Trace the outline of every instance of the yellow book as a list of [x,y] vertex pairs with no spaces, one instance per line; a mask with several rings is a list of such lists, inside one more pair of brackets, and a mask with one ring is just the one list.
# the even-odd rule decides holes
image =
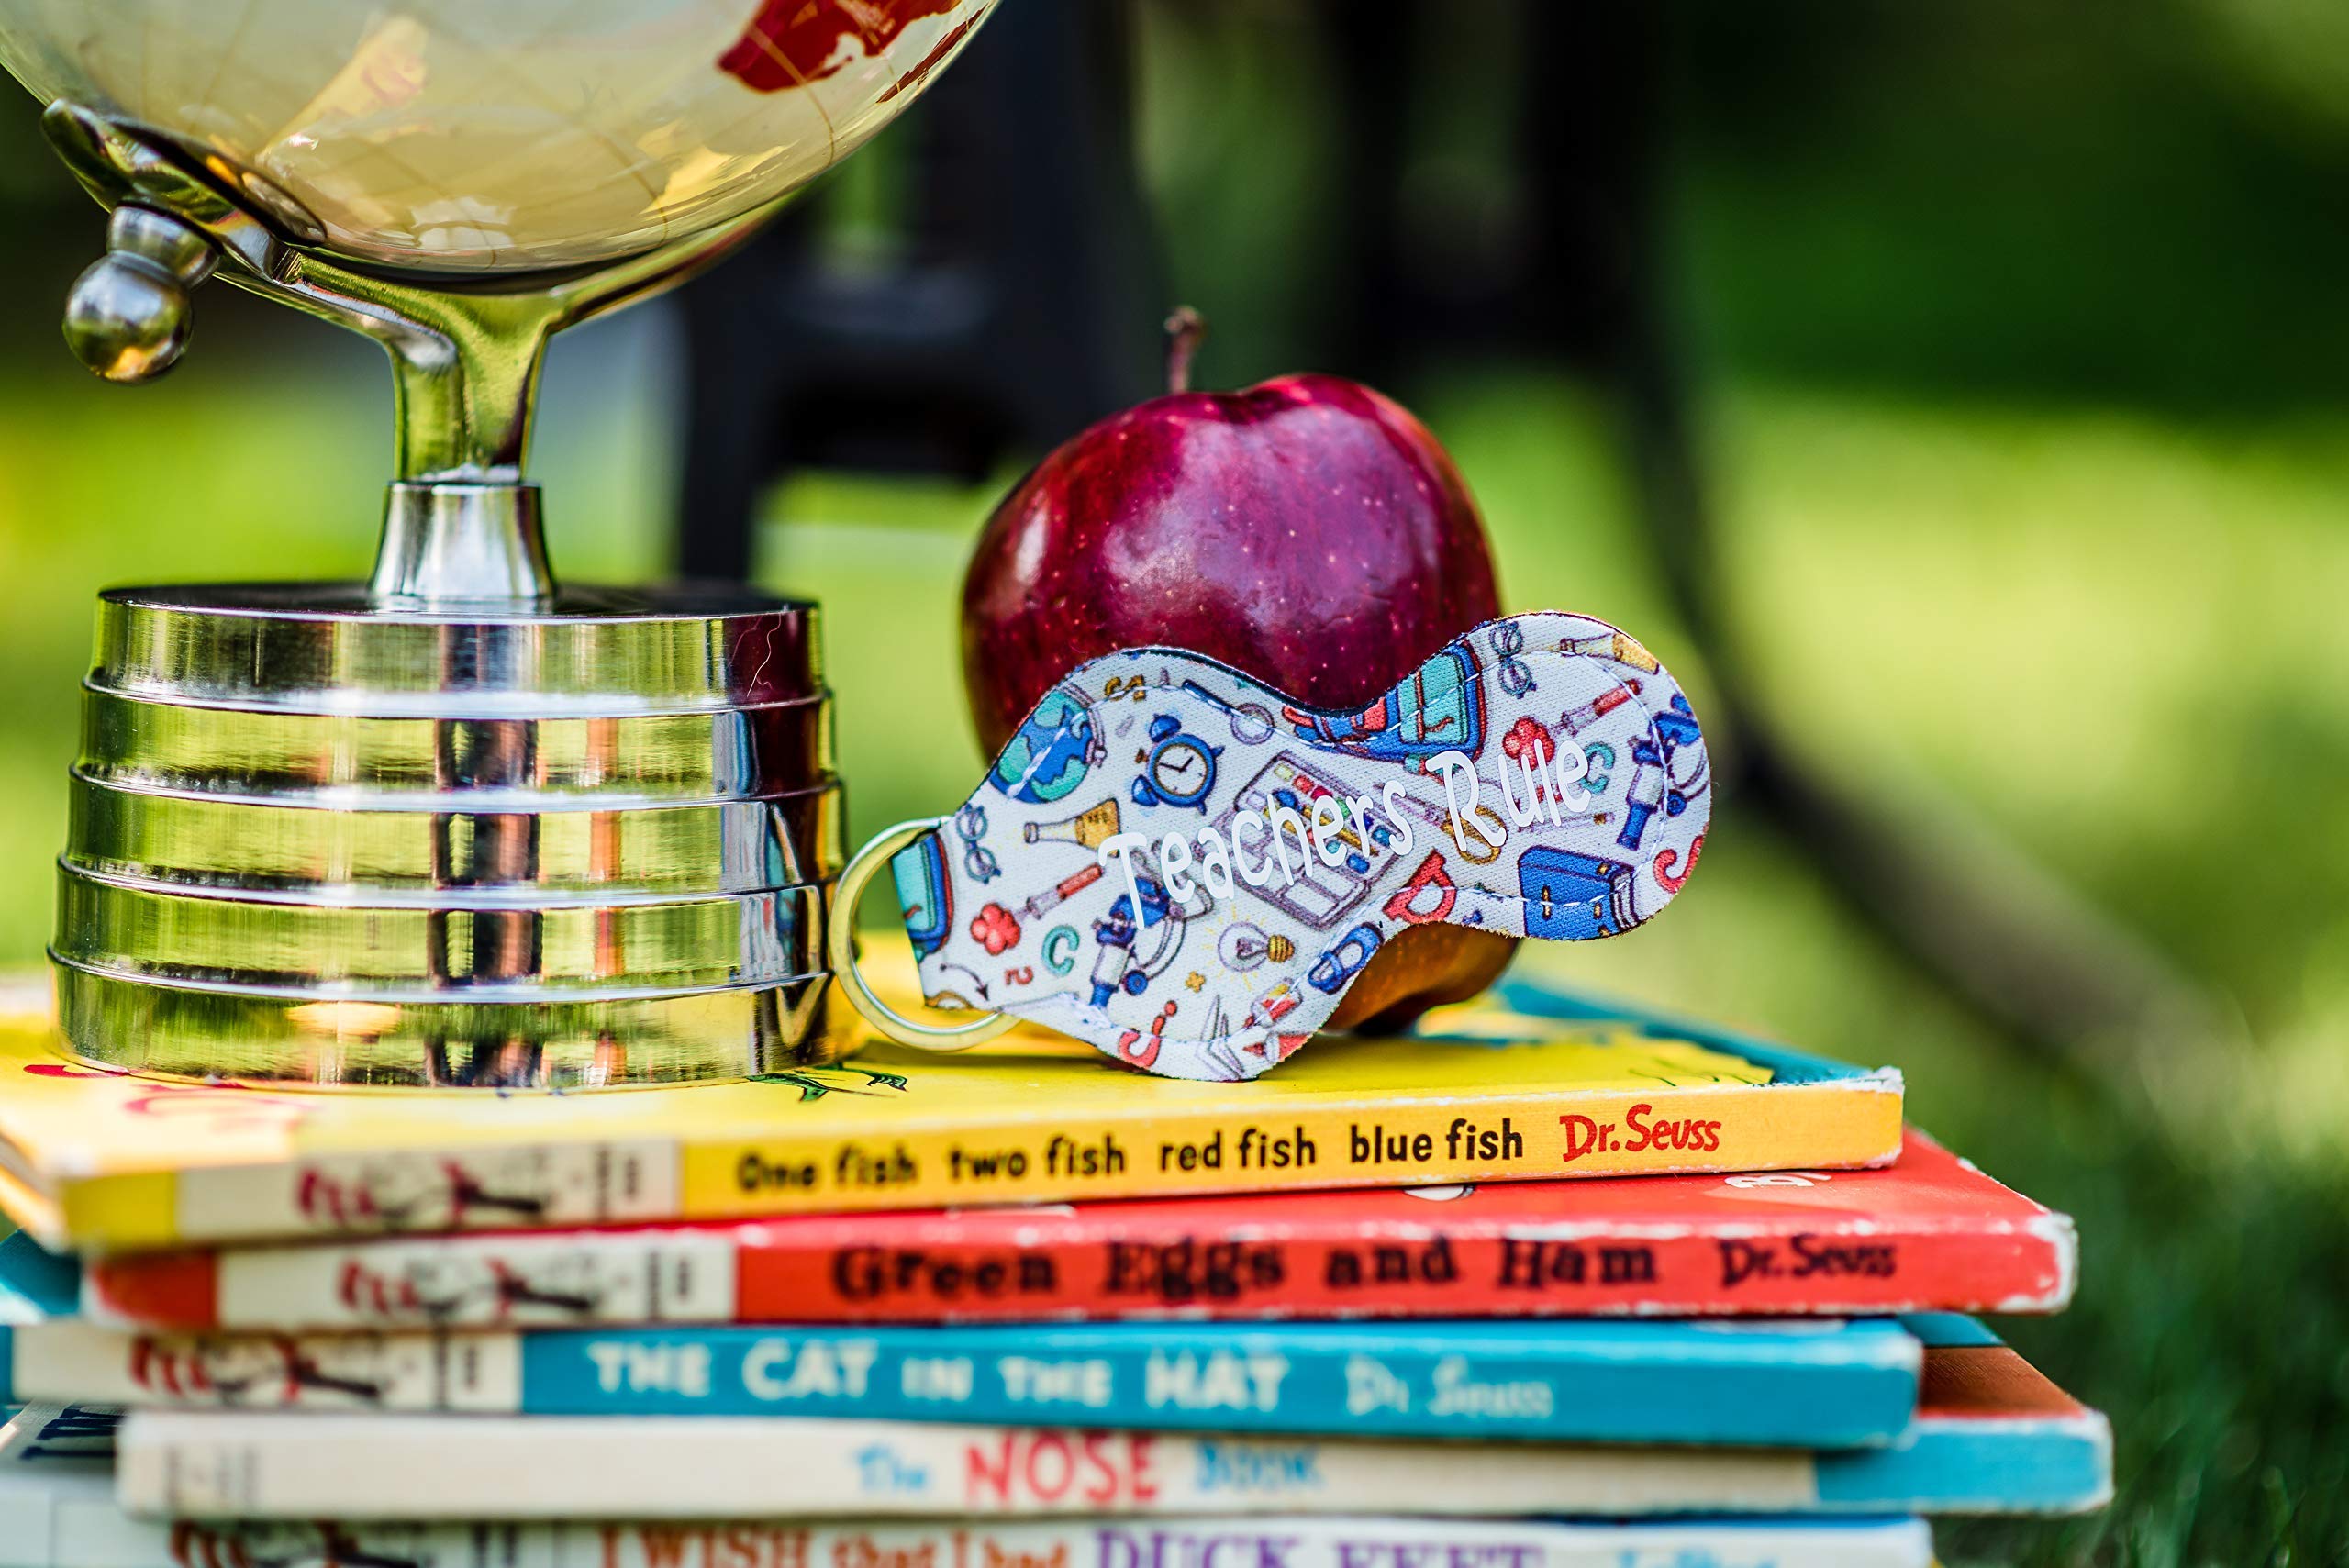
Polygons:
[[720,1085],[566,1095],[310,1092],[171,1084],[80,1065],[59,1054],[45,1026],[0,1019],[0,1204],[50,1248],[104,1251],[330,1235],[586,1224],[1292,1188],[1442,1184],[1651,1173],[1858,1166],[1888,1162],[1898,1150],[1902,1111],[1899,1074],[1842,1066],[1702,1029],[1601,1014],[1529,986],[1509,988],[1522,1013],[1483,1003],[1431,1015],[1430,1034],[1375,1040],[1325,1039],[1264,1079],[1232,1084],[1178,1081],[1127,1072],[1085,1045],[1024,1026],[975,1051],[943,1058],[876,1043],[846,1064]]

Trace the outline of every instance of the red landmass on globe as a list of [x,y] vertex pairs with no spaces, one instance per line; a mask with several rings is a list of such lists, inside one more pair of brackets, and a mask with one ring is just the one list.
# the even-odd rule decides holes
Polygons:
[[[718,66],[757,92],[774,92],[818,81],[836,73],[848,61],[841,55],[841,44],[853,40],[865,58],[875,57],[890,46],[911,22],[952,12],[967,0],[765,0],[739,39],[718,58]],[[935,65],[973,24],[968,21],[941,41],[937,50],[890,90],[892,97]]]

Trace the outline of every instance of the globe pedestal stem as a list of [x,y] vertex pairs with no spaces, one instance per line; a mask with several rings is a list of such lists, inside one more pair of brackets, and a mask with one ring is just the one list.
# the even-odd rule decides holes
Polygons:
[[552,602],[555,590],[540,521],[540,491],[534,484],[399,482],[388,486],[383,536],[368,590],[370,598],[388,611],[457,610],[468,606],[544,607]]

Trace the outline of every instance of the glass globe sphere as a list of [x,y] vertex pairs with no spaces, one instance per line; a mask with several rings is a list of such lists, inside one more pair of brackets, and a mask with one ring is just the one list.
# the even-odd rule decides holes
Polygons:
[[889,123],[966,41],[995,0],[0,0],[0,62],[44,102],[62,98],[218,151],[260,172],[306,206],[325,229],[327,250],[364,264],[447,272],[522,272],[586,266],[648,250],[741,214],[814,178]]

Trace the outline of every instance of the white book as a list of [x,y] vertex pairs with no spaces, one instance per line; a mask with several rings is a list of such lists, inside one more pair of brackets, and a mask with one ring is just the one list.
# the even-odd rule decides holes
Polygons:
[[[1920,1519],[1647,1520],[1602,1522],[1456,1520],[1338,1516],[895,1521],[439,1522],[176,1521],[135,1517],[115,1501],[105,1451],[107,1413],[31,1406],[0,1433],[0,1568],[1929,1568],[1932,1547]],[[532,1476],[543,1468],[528,1450],[508,1450],[507,1463]]]
[[142,1410],[130,1413],[120,1432],[119,1496],[134,1512],[236,1518],[700,1518],[863,1515],[909,1518],[1041,1514],[1185,1515],[1409,1512],[1434,1516],[1633,1515],[1675,1512],[1795,1513],[1821,1506],[1812,1455],[1788,1451],[1327,1440],[778,1418],[573,1418]]

